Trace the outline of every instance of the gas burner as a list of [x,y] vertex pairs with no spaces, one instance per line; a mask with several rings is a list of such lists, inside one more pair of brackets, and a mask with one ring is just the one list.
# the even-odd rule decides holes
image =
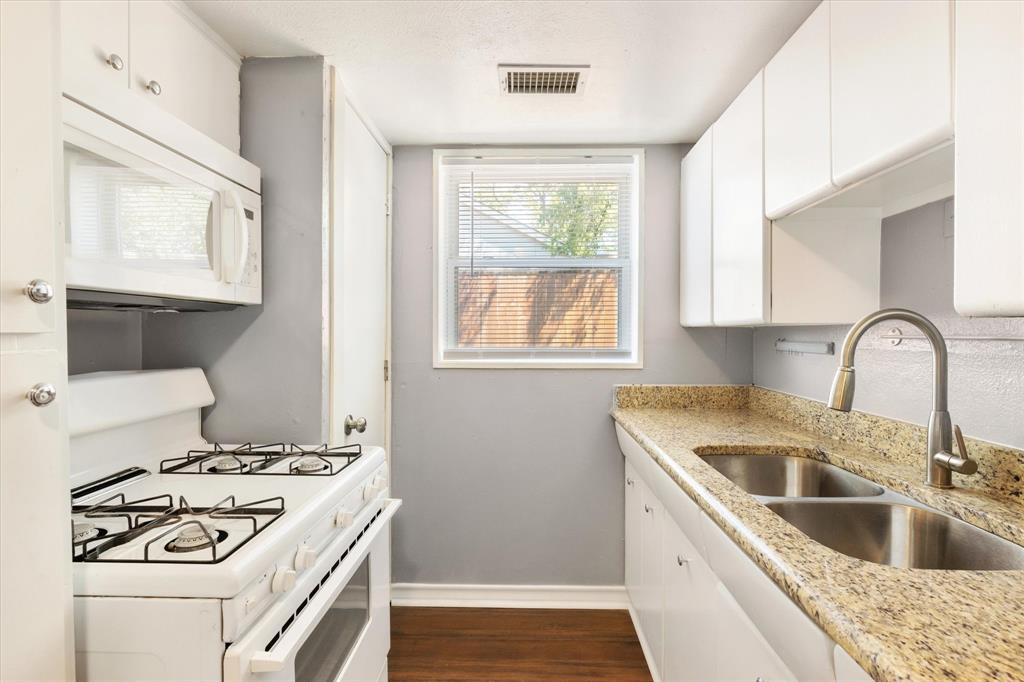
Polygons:
[[226,473],[241,472],[246,468],[246,464],[234,455],[226,455],[221,457],[217,457],[211,460],[212,466],[207,469],[208,472],[219,473]]
[[316,474],[329,469],[331,465],[329,462],[316,455],[305,455],[300,457],[294,463],[290,465],[290,472],[301,475]]
[[[279,496],[238,504],[234,496],[229,496],[209,507],[192,507],[183,496],[174,505],[172,495],[161,495],[138,500],[127,500],[122,492],[92,506],[72,506],[73,530],[72,556],[75,561],[93,561],[144,563],[217,563],[225,559],[284,514],[284,498]],[[108,524],[117,524],[113,532],[84,519],[98,519]]]
[[190,552],[200,550],[222,542],[228,538],[228,532],[216,528],[214,524],[196,521],[184,524],[176,537],[165,545],[165,549],[170,552]]
[[89,522],[73,522],[73,542],[81,542],[105,536],[110,532],[104,528],[98,528],[95,523]]
[[249,443],[239,446],[225,446],[216,443],[209,449],[188,451],[184,457],[176,457],[163,460],[160,465],[160,473],[187,474],[242,475],[291,475],[289,474],[331,476],[339,473],[358,459],[363,454],[360,444],[332,447],[325,444],[312,448],[291,444],[286,446],[282,443],[255,445]]

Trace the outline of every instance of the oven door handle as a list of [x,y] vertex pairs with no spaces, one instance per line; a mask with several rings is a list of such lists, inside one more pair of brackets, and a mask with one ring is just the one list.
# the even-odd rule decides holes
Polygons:
[[318,600],[318,607],[310,604],[289,628],[286,633],[270,651],[258,651],[252,654],[249,665],[251,672],[256,674],[282,671],[290,659],[301,645],[311,630],[345,587],[351,576],[366,556],[373,542],[397,511],[403,501],[399,499],[388,499],[370,530],[360,539],[357,551],[351,551],[326,584],[331,586],[326,592],[330,595]]

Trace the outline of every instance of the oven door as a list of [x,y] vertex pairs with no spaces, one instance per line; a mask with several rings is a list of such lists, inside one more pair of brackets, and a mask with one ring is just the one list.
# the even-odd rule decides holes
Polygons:
[[401,504],[401,500],[388,499],[378,513],[359,519],[364,526],[357,539],[346,538],[339,548],[335,542],[324,554],[314,570],[309,570],[288,598],[277,604],[239,640],[228,647],[224,659],[224,679],[229,682],[248,680],[267,682],[364,682],[377,680],[385,664],[390,643],[390,520]]
[[260,197],[256,194],[185,157],[74,102],[64,100],[63,123],[65,207],[66,280],[68,288],[184,299],[242,303],[260,302]]

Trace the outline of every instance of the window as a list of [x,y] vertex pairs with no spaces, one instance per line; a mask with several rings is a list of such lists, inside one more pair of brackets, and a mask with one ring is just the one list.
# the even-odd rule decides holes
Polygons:
[[641,359],[639,283],[640,277],[642,150],[489,150],[435,150],[435,367],[640,367]]

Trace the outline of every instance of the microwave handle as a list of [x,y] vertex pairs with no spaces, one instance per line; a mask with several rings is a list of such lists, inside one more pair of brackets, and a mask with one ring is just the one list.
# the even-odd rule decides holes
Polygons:
[[237,256],[227,280],[231,282],[238,282],[242,279],[250,245],[250,239],[248,226],[243,204],[239,193],[233,189],[228,189],[227,193],[233,203],[236,217],[236,227],[235,231],[236,237],[241,234],[240,244],[242,248],[236,249]]

